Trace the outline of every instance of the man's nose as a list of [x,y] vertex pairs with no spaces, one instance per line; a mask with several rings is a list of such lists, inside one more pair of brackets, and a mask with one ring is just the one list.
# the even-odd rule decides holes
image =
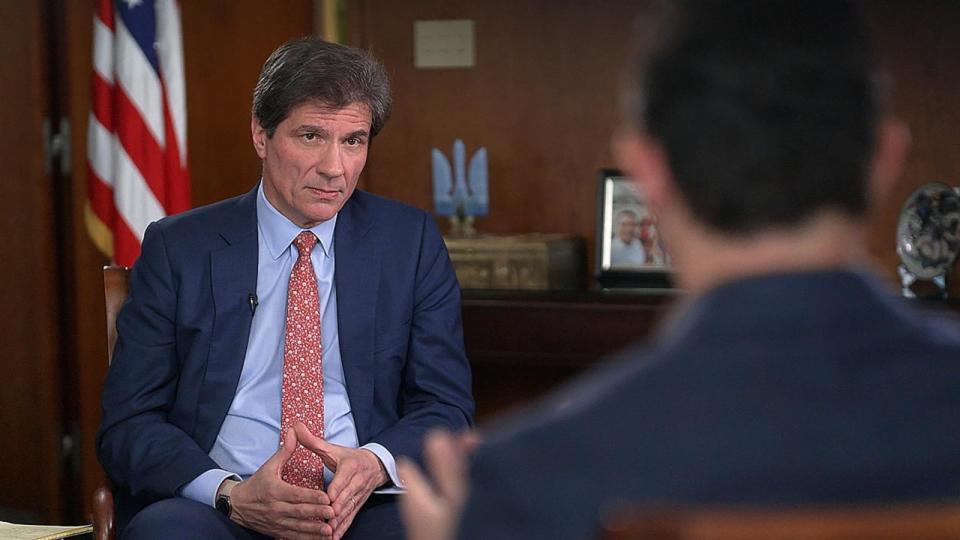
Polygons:
[[338,144],[331,145],[326,145],[318,150],[319,153],[316,165],[316,169],[318,173],[329,178],[336,178],[344,175],[342,150]]

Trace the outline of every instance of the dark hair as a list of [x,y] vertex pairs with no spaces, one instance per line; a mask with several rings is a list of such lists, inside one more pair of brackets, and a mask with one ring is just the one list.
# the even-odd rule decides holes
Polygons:
[[340,44],[326,42],[316,38],[306,37],[286,43],[275,50],[265,62],[254,90],[252,114],[266,130],[268,136],[272,137],[277,127],[289,114],[294,107],[307,102],[318,102],[334,108],[340,108],[355,102],[366,104],[371,112],[371,138],[382,129],[390,114],[392,105],[389,80],[384,67],[367,52]]
[[879,108],[876,74],[864,19],[853,2],[837,0],[769,0],[757,1],[687,0],[662,4],[656,17],[659,28],[647,34],[649,42],[640,50],[625,98],[634,123],[664,146],[676,184],[695,215],[706,224],[727,233],[746,234],[768,227],[796,225],[819,209],[835,208],[857,217],[866,209],[866,184]]

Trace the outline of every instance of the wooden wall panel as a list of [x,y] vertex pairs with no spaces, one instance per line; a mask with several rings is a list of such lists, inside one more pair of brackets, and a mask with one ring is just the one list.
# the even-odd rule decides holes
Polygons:
[[[362,3],[367,21],[362,33],[368,47],[384,62],[392,78],[396,106],[393,116],[373,146],[365,175],[368,189],[427,209],[432,208],[430,148],[441,148],[449,157],[454,137],[462,137],[470,153],[482,145],[488,149],[491,192],[490,216],[476,220],[481,232],[569,232],[591,240],[587,249],[592,253],[597,171],[614,164],[609,150],[610,134],[618,119],[617,84],[627,53],[625,47],[636,2],[616,1],[592,4],[576,0],[544,0],[514,1],[426,0],[409,3],[373,0]],[[422,19],[473,19],[476,25],[476,67],[471,69],[415,69],[413,65],[413,21]]]
[[70,143],[73,150],[70,163],[69,202],[65,207],[72,260],[68,271],[73,282],[69,292],[73,308],[62,316],[70,318],[72,331],[67,339],[69,369],[74,373],[76,405],[72,412],[77,451],[72,480],[74,485],[70,522],[87,519],[91,512],[91,496],[97,484],[103,480],[93,447],[100,416],[100,390],[107,365],[103,296],[103,280],[99,269],[109,261],[93,245],[84,226],[83,216],[87,190],[87,119],[90,113],[91,60],[93,25],[93,0],[65,0],[59,6],[63,13],[64,29],[63,35],[61,103],[72,127]]
[[199,206],[248,191],[260,177],[260,162],[252,147],[250,132],[250,119],[252,92],[262,65],[271,51],[289,39],[311,34],[313,30],[313,2],[306,0],[284,1],[282,7],[257,0],[208,0],[203,2],[182,2],[188,118],[188,146],[194,205]]
[[0,427],[4,441],[0,453],[0,519],[45,520],[58,518],[62,508],[60,497],[60,442],[61,418],[58,315],[54,202],[54,186],[44,169],[42,123],[47,110],[46,49],[43,45],[43,10],[40,3],[29,0],[0,1],[0,50],[11,54],[0,54],[0,164],[4,177],[0,184],[0,198],[5,204],[0,216],[0,232],[5,260],[0,267],[0,296],[5,314],[0,347],[0,370],[3,374],[0,395]]
[[[516,1],[426,0],[399,3],[386,0],[351,1],[350,36],[380,57],[394,79],[395,114],[373,147],[365,175],[367,189],[426,208],[432,208],[429,150],[436,146],[448,153],[454,136],[464,138],[469,151],[485,145],[490,153],[491,216],[476,220],[479,231],[496,233],[540,231],[573,233],[588,238],[589,269],[592,265],[595,208],[596,170],[613,164],[608,143],[618,120],[617,86],[638,2],[626,1],[591,3],[574,0],[538,0]],[[960,79],[960,4],[935,0],[867,1],[867,13],[874,19],[879,53],[898,82],[894,104],[913,129],[914,149],[902,180],[870,224],[869,249],[878,259],[881,271],[893,282],[898,261],[894,249],[895,220],[904,199],[918,184],[937,179],[960,186],[958,141],[960,108],[955,97]],[[476,31],[476,68],[425,70],[413,67],[413,20],[459,18],[474,19]]]
[[75,378],[73,421],[77,452],[70,478],[70,521],[88,520],[92,511],[91,498],[93,491],[104,479],[94,452],[94,441],[100,418],[100,392],[107,365],[103,287],[101,268],[110,261],[94,247],[84,227],[84,210],[87,190],[86,137],[87,122],[90,112],[93,0],[76,1],[64,0],[57,6],[62,12],[64,30],[61,54],[62,66],[61,102],[71,125],[71,160],[69,203],[66,207],[71,261],[72,286],[70,292],[72,309],[68,312],[70,333],[67,337],[69,350],[69,366]]

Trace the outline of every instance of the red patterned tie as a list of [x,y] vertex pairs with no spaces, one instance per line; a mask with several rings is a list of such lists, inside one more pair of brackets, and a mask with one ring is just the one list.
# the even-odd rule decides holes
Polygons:
[[[324,434],[323,386],[321,324],[318,288],[310,254],[318,240],[310,231],[302,231],[293,242],[299,253],[290,276],[287,304],[281,406],[281,445],[284,433],[300,420],[315,435],[322,438]],[[298,443],[297,448],[282,470],[282,479],[290,484],[320,490],[323,486],[323,467],[321,458]]]

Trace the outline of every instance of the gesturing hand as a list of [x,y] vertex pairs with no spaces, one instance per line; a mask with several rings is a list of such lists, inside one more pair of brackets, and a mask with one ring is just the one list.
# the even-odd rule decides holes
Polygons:
[[303,424],[298,422],[294,427],[298,441],[305,447],[319,455],[327,468],[334,472],[334,477],[327,489],[332,505],[334,516],[329,522],[333,529],[333,539],[338,540],[344,535],[357,513],[375,489],[385,483],[388,479],[385,469],[377,456],[369,450],[344,447],[329,443],[313,435]]
[[424,455],[427,468],[433,478],[436,489],[413,462],[404,458],[399,459],[398,471],[407,491],[400,499],[401,512],[409,540],[449,540],[454,537],[465,502],[469,487],[467,465],[467,458],[480,441],[474,432],[456,436],[446,431],[434,431],[427,436],[424,446]]
[[329,520],[335,515],[328,495],[322,491],[293,486],[281,480],[281,471],[284,464],[290,457],[297,445],[296,433],[291,429],[285,433],[283,446],[248,479],[235,486],[231,494],[232,520],[244,526],[268,535],[289,540],[322,538],[328,539],[333,537],[333,526],[320,520]]

